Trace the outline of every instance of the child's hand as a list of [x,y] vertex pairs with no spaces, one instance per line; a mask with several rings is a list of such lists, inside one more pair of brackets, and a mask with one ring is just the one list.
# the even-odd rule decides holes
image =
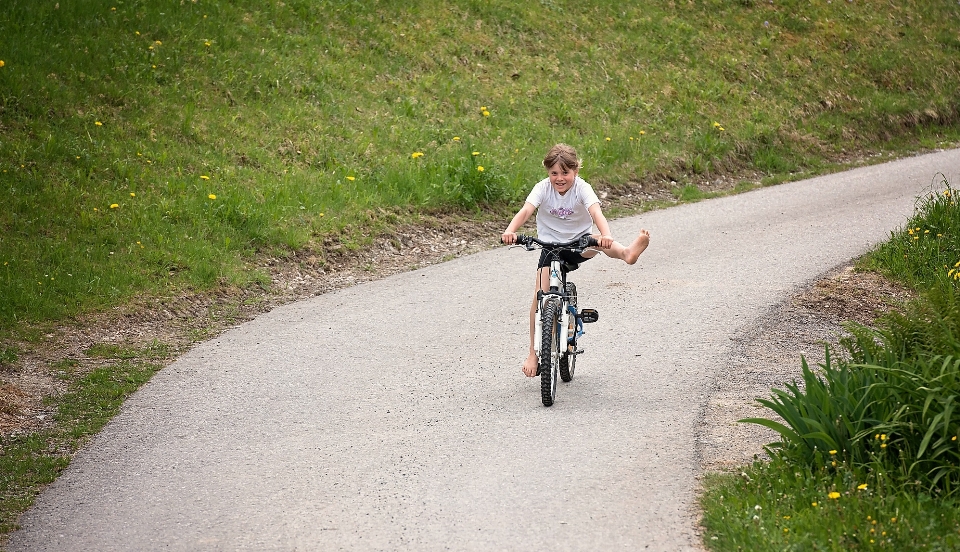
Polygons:
[[511,245],[515,243],[518,235],[514,232],[504,232],[501,237],[501,242],[504,244]]
[[602,249],[609,249],[612,245],[614,241],[612,236],[597,235],[593,237],[599,242],[598,246]]

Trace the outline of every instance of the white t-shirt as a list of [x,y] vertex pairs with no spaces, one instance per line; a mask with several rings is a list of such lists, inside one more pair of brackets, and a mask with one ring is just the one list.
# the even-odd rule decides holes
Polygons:
[[593,221],[587,209],[599,200],[592,187],[578,176],[573,185],[564,195],[560,195],[552,186],[548,177],[536,184],[526,200],[537,208],[537,230],[539,239],[552,242],[567,242],[591,231],[593,227]]

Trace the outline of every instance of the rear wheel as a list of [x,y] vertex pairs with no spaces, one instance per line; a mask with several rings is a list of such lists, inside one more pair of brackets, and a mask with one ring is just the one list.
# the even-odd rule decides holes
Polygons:
[[[563,349],[563,353],[560,359],[558,368],[561,379],[565,382],[570,382],[573,378],[575,370],[576,354],[576,331],[577,325],[575,317],[571,312],[568,318],[568,342]],[[571,282],[567,282],[566,287],[566,293],[570,306],[575,309],[577,305],[577,297],[576,286]]]
[[544,406],[551,406],[555,399],[561,352],[559,320],[561,304],[559,298],[551,297],[544,301],[541,311],[542,333],[540,354],[541,395]]

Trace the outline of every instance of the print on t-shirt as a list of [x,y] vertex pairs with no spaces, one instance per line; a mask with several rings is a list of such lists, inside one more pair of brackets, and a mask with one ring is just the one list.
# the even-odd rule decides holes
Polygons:
[[567,219],[570,215],[574,214],[574,210],[561,207],[557,207],[549,211],[550,214],[562,219]]

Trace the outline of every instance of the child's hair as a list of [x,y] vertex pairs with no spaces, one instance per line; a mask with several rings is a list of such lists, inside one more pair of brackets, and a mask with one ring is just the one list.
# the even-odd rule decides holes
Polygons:
[[569,171],[578,170],[581,165],[581,161],[575,149],[568,145],[560,143],[550,149],[543,160],[544,167],[549,170],[553,166],[558,163],[563,168]]

